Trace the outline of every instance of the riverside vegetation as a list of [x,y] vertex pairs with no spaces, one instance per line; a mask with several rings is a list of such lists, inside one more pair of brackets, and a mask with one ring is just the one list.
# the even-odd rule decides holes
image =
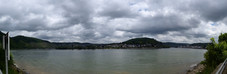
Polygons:
[[216,40],[213,38],[210,39],[212,43],[207,46],[207,50],[208,50],[204,55],[205,60],[200,63],[205,65],[205,69],[201,72],[197,74],[211,74],[218,65],[224,61],[227,57],[227,33],[223,33],[225,34],[222,34],[219,36],[218,43],[214,41]]

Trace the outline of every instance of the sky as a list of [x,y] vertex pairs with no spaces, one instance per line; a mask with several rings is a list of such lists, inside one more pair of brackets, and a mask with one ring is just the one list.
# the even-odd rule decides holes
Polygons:
[[193,43],[197,43],[210,42],[210,38],[213,37],[217,39],[220,34],[227,32],[227,0],[161,0],[0,0],[0,30],[4,32],[9,31],[11,37],[19,35],[34,37],[53,42],[78,42],[101,43],[112,43],[121,42],[132,38],[145,37],[153,38],[159,41],[166,42]]

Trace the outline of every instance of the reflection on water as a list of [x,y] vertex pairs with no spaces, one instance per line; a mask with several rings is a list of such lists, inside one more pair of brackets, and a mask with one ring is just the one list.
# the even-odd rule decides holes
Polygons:
[[206,51],[207,50],[196,49],[174,48],[167,48],[163,49],[154,49],[150,50],[138,49],[118,49],[96,50],[14,50],[12,51],[13,53],[16,64],[21,68],[25,69],[28,72],[32,74],[87,74],[136,74],[140,73],[144,74],[151,74],[149,73],[156,74],[167,74],[165,73],[171,74],[182,73],[189,69],[191,65],[198,63],[203,60],[203,55]]

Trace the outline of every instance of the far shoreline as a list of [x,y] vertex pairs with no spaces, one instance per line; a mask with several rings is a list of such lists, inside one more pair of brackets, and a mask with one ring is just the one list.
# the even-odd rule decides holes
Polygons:
[[[165,49],[163,48],[157,48],[148,47],[144,48],[101,48],[87,49],[80,49],[74,48],[76,49],[66,48],[62,49],[54,48],[32,48],[18,49],[11,49],[14,50],[102,50],[115,49],[123,49],[128,50],[133,49],[131,50],[136,49],[142,49],[147,50],[160,49]],[[195,49],[208,50],[206,48],[185,48],[188,49]],[[181,48],[179,47],[167,47],[170,48]]]

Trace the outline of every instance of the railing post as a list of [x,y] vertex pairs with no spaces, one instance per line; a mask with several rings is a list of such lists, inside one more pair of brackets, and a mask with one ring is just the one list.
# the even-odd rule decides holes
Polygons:
[[3,48],[5,51],[5,60],[6,70],[6,74],[8,74],[8,60],[10,60],[10,41],[9,32],[7,32],[7,33],[3,35]]

